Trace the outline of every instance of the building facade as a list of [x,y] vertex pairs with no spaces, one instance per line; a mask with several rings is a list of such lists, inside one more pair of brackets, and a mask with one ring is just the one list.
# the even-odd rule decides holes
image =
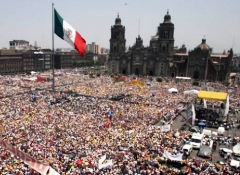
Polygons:
[[[22,72],[21,73],[32,71],[42,71],[52,69],[52,51],[49,49],[42,49],[41,51],[37,50],[0,50],[0,74],[9,74]],[[93,53],[89,52],[85,54],[83,58],[81,57],[77,51],[73,50],[67,52],[59,51],[55,51],[54,56],[54,68],[57,69],[61,69],[78,67],[79,65],[84,66],[90,66],[86,64],[90,62],[93,65],[98,65],[97,62],[105,63],[103,62],[105,62],[107,58],[107,54],[101,54]]]
[[140,36],[137,37],[135,44],[126,51],[125,48],[126,41],[125,36],[125,26],[122,25],[119,14],[115,20],[115,24],[111,28],[110,49],[108,61],[108,70],[110,74],[121,74],[132,75],[130,74],[145,76],[159,76],[166,77],[185,76],[194,78],[194,79],[214,81],[223,81],[228,79],[232,66],[233,52],[231,48],[227,53],[217,54],[212,53],[212,48],[207,45],[205,37],[202,41],[196,48],[188,52],[186,46],[184,45],[179,49],[174,46],[174,25],[171,21],[171,17],[168,11],[162,23],[158,26],[157,34],[151,38],[149,47],[143,47],[143,41]]

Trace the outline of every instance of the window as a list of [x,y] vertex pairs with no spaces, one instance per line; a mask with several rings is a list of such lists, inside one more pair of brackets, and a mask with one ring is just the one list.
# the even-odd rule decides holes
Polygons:
[[165,52],[166,52],[166,50],[165,46],[163,46],[162,51]]
[[164,38],[169,38],[169,33],[166,29],[164,32]]

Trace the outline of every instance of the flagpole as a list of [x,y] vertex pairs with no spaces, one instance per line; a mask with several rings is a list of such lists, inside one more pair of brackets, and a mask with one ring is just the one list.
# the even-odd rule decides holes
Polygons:
[[52,3],[52,89],[54,93],[55,91],[55,80],[54,65],[54,3]]

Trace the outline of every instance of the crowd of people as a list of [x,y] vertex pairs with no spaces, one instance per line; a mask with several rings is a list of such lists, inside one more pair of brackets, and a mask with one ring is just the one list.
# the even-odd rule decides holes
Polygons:
[[[177,109],[180,103],[192,101],[192,97],[183,95],[183,91],[202,87],[193,87],[190,82],[184,82],[176,83],[172,80],[160,82],[152,81],[150,86],[131,83],[131,80],[145,82],[150,79],[130,76],[121,82],[114,82],[113,78],[107,75],[92,78],[72,70],[63,70],[63,75],[55,77],[55,91],[51,91],[52,81],[41,82],[29,81],[21,78],[28,75],[16,76],[10,75],[0,76],[0,123],[0,131],[2,139],[34,158],[50,166],[62,175],[107,174],[141,174],[145,175],[156,174],[201,174],[228,173],[232,172],[230,165],[223,165],[192,157],[186,159],[180,162],[172,161],[163,156],[165,150],[174,155],[181,153],[181,146],[184,140],[189,137],[189,131],[178,131],[179,135],[175,136],[176,130],[163,131],[154,125],[170,112],[173,119],[177,117]],[[38,173],[27,165],[19,158],[15,156],[4,147],[0,145],[0,174],[23,175],[37,175]],[[231,108],[239,108],[238,94],[231,93]],[[109,100],[113,95],[125,94],[126,98],[119,100]],[[178,94],[169,94],[168,89],[173,87],[180,89]],[[103,163],[98,161],[104,157]]]

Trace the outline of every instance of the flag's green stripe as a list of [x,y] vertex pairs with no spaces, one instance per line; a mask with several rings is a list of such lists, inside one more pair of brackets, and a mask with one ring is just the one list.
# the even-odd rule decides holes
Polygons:
[[64,39],[63,22],[63,19],[54,8],[54,33],[61,38]]

